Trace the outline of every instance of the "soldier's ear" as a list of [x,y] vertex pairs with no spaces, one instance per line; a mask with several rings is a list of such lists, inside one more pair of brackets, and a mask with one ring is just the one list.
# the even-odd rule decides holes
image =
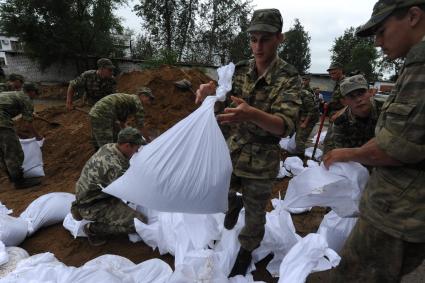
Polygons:
[[348,106],[348,102],[346,97],[344,97],[340,99],[341,104],[345,105],[343,106]]

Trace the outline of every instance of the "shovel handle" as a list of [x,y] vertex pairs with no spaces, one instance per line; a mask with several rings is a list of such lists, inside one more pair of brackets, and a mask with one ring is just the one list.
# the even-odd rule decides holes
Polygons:
[[324,123],[328,110],[328,104],[326,103],[324,104],[323,115],[322,113],[319,129],[317,135],[317,136],[314,147],[312,155],[312,159],[314,160],[315,155],[318,145],[320,138],[320,136]]

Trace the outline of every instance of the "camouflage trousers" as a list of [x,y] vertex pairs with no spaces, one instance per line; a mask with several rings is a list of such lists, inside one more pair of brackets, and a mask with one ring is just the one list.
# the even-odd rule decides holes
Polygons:
[[229,211],[233,210],[237,204],[236,199],[236,192],[242,193],[243,205],[245,209],[245,224],[238,237],[240,243],[243,248],[249,251],[252,251],[259,246],[264,236],[266,219],[266,207],[271,195],[273,184],[273,180],[269,179],[253,179],[243,178],[232,175],[232,176],[228,198]]
[[396,282],[400,282],[402,276],[409,273],[419,266],[425,258],[425,243],[410,243],[391,236],[377,229],[364,219],[360,218],[353,229],[341,253],[342,260],[337,268],[331,271],[331,282],[339,283],[340,282],[383,282],[387,283]]
[[329,122],[329,124],[326,135],[323,141],[323,154],[325,154],[335,148],[335,146],[333,140],[332,134],[333,130],[333,123]]
[[306,128],[300,128],[300,122],[298,122],[296,132],[295,143],[296,141],[296,154],[299,155],[304,155],[307,141],[316,124],[318,119],[312,119],[308,124]]
[[88,207],[79,206],[73,203],[73,206],[77,206],[78,211],[83,219],[93,221],[90,225],[91,231],[100,236],[135,233],[134,218],[146,223],[146,219],[145,216],[131,208],[119,199],[114,197],[112,197],[107,199],[99,201]]
[[117,137],[120,130],[119,126],[117,125],[116,121],[111,119],[107,119],[97,118],[90,116],[93,143],[95,147],[99,148],[105,144],[117,142]]
[[22,178],[23,173],[22,165],[24,160],[24,154],[20,143],[19,138],[14,130],[10,128],[0,128],[0,167],[5,170],[8,176],[11,181],[15,181]]

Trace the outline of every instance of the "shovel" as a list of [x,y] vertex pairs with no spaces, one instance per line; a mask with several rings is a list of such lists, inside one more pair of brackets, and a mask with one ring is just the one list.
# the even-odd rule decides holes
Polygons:
[[174,81],[174,85],[178,88],[183,90],[187,90],[192,92],[195,96],[196,94],[192,87],[192,83],[190,81],[186,79],[183,79],[175,82]]
[[39,116],[34,116],[34,118],[45,122],[49,124],[49,125],[53,127],[57,127],[61,126],[61,124],[56,122],[52,122],[46,119]]
[[328,105],[326,102],[324,105],[323,113],[321,117],[321,120],[317,135],[317,136],[314,147],[312,155],[312,160],[315,160],[315,155],[318,145],[320,138],[320,136],[324,123],[327,113],[328,109]]

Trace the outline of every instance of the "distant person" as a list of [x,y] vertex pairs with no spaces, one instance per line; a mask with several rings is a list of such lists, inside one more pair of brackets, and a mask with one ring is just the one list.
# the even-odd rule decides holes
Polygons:
[[129,160],[139,149],[143,141],[141,134],[138,130],[130,127],[121,130],[118,136],[118,142],[104,145],[88,160],[83,168],[79,179],[76,184],[76,199],[72,204],[71,210],[73,217],[77,220],[85,220],[92,221],[84,226],[84,232],[87,234],[89,243],[93,246],[99,246],[105,244],[108,236],[123,234],[135,233],[134,218],[146,223],[146,217],[140,213],[131,208],[120,199],[102,192],[102,188],[106,187],[121,176],[129,167]]
[[0,96],[0,167],[4,168],[11,182],[13,182],[16,189],[22,189],[38,185],[41,183],[39,179],[31,178],[24,178],[22,165],[24,160],[24,154],[17,134],[15,131],[14,124],[12,119],[22,113],[22,119],[24,122],[24,126],[37,140],[41,140],[42,138],[32,125],[34,108],[32,100],[34,98],[39,94],[39,91],[35,84],[31,83],[25,83],[23,86],[23,91],[19,91],[3,92]]
[[312,93],[314,93],[314,92],[310,85],[311,77],[309,74],[304,74],[302,77],[302,81],[303,89],[304,89]]
[[314,93],[316,97],[316,102],[318,103],[319,107],[320,114],[321,113],[323,113],[323,109],[324,101],[323,95],[320,91],[320,88],[319,87],[315,87],[313,90]]
[[5,83],[0,84],[0,92],[11,91],[21,91],[24,83],[24,78],[22,75],[13,73],[9,75]]
[[110,59],[102,58],[97,61],[98,70],[90,70],[86,71],[74,80],[70,81],[67,93],[66,107],[69,111],[73,109],[73,97],[76,92],[83,93],[84,97],[85,103],[92,106],[99,100],[104,97],[108,95],[116,92],[116,82],[113,76],[113,71],[115,67]]
[[116,142],[118,130],[126,127],[126,123],[129,116],[134,116],[138,127],[147,141],[150,142],[149,132],[144,128],[144,118],[145,114],[144,107],[151,104],[155,97],[150,89],[146,87],[140,87],[137,91],[135,95],[120,93],[111,94],[99,100],[92,108],[89,113],[92,130],[92,135],[95,145],[99,148],[105,144]]

